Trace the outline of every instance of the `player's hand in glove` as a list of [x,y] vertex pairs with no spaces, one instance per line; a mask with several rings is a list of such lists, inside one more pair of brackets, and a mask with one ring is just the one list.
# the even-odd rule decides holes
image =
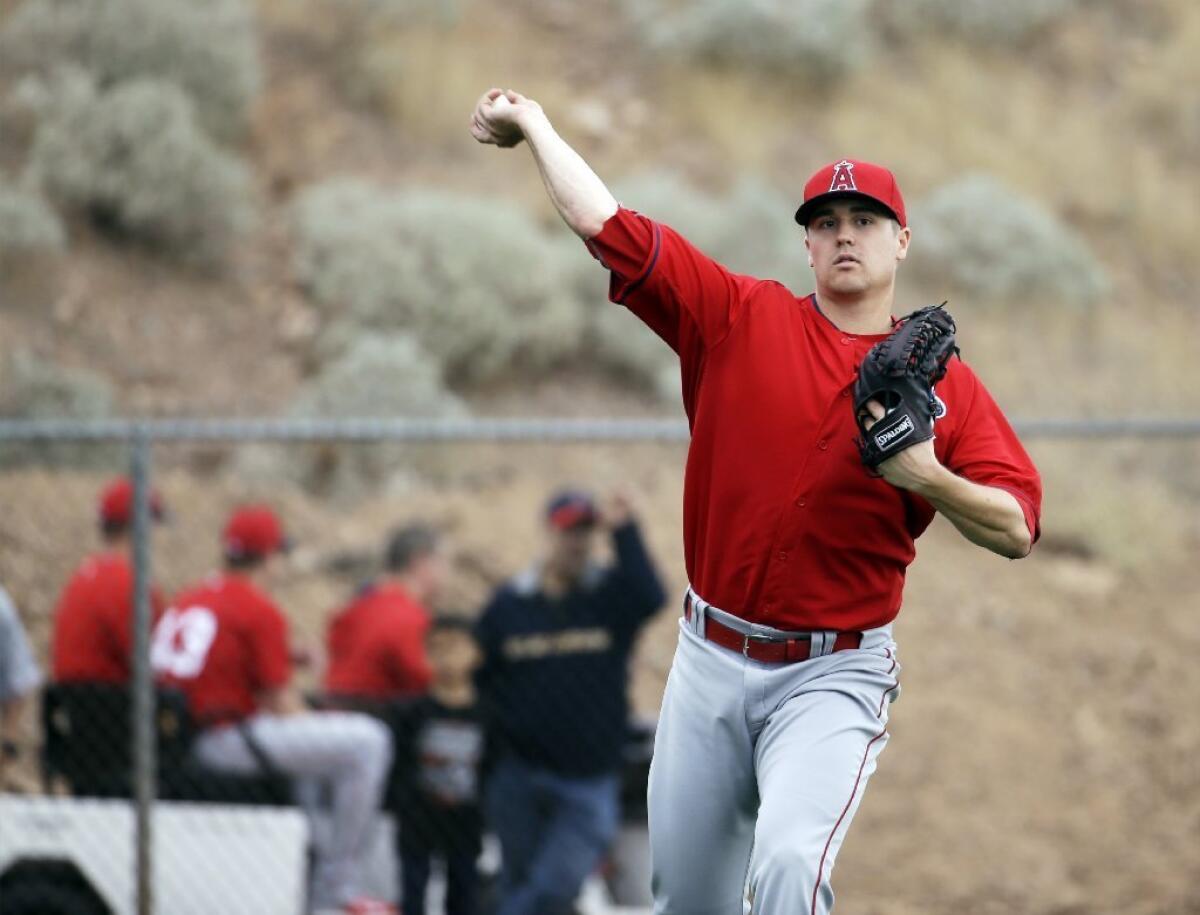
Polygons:
[[478,142],[508,148],[518,145],[524,138],[524,125],[529,117],[545,117],[541,106],[535,101],[511,90],[491,88],[478,101],[469,123],[471,134]]
[[856,422],[860,431],[859,447],[864,465],[898,487],[917,491],[939,465],[933,450],[933,424],[941,407],[934,394],[934,384],[944,376],[949,358],[957,352],[954,321],[942,306],[928,306],[907,316],[887,339],[872,347],[859,369],[854,398]]

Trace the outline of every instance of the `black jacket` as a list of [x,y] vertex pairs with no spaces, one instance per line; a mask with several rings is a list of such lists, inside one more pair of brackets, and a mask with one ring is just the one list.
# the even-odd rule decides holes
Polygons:
[[627,685],[629,656],[640,627],[665,601],[665,592],[636,525],[630,522],[612,531],[616,561],[611,568],[593,568],[574,590],[553,601],[541,591],[541,574],[536,568],[518,576],[497,590],[479,620],[478,635],[485,659],[478,678],[482,695],[487,695],[492,713],[491,729],[499,751],[564,775],[591,776],[619,771],[628,715]]

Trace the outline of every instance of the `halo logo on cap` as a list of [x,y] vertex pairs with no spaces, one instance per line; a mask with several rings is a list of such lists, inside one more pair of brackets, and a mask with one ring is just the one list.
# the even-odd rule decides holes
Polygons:
[[854,163],[844,159],[835,164],[830,186],[828,192],[847,191],[858,191],[853,174]]
[[886,209],[901,226],[907,226],[904,202],[893,173],[882,166],[865,161],[843,158],[819,169],[805,182],[802,203],[795,213],[795,222],[806,228],[816,212],[833,198],[857,195],[874,201]]

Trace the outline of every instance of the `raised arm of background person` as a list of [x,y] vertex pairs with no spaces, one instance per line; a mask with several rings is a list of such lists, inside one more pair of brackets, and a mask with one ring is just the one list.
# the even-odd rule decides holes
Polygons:
[[579,154],[558,135],[539,104],[515,91],[492,88],[481,97],[471,118],[470,127],[472,134],[479,143],[510,147],[525,139],[528,143],[550,198],[567,225],[580,237],[586,239],[599,233],[607,220],[618,211],[617,201],[601,180]]
[[666,601],[666,592],[652,559],[647,550],[638,524],[632,520],[612,530],[612,535],[616,560],[616,570],[623,591],[622,604],[636,623],[648,618],[660,609]]
[[623,609],[633,623],[640,623],[662,607],[668,596],[653,561],[646,547],[639,527],[628,503],[623,497],[616,497],[605,513],[605,522],[611,532],[615,559],[612,582],[619,591],[616,604]]

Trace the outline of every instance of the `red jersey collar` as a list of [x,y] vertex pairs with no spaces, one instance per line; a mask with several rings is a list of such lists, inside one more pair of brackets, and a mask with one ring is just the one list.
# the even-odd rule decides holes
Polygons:
[[[819,304],[815,291],[807,297],[814,311],[822,320],[822,325],[830,331],[839,335],[872,342],[879,342],[890,336],[891,331],[879,334],[870,334],[856,333],[844,331],[835,324],[829,316],[824,313]],[[898,320],[893,314],[890,318],[894,330]]]

